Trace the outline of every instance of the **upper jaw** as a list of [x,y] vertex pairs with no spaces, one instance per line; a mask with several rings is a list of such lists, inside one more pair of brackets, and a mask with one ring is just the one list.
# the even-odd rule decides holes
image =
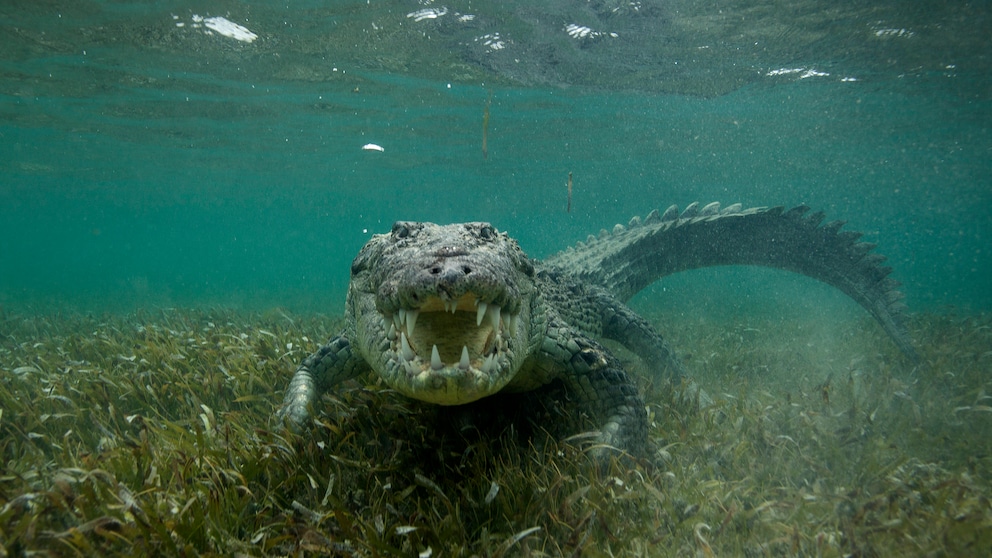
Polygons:
[[476,312],[483,302],[486,307],[495,305],[500,308],[501,313],[519,314],[521,303],[518,291],[512,282],[502,282],[488,281],[475,276],[451,282],[406,281],[402,278],[384,282],[376,294],[376,306],[383,315],[392,315],[412,311],[443,311],[452,312],[459,311]]

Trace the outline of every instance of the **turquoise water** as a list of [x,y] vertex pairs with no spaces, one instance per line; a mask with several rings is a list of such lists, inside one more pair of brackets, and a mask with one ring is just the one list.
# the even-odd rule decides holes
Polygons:
[[[775,3],[559,3],[363,2],[322,3],[152,3],[52,2],[0,7],[0,173],[0,304],[9,309],[119,311],[151,306],[229,306],[341,313],[351,259],[372,233],[387,231],[394,220],[488,221],[514,235],[531,256],[543,257],[601,229],[670,204],[717,201],[750,205],[811,205],[865,233],[889,259],[913,309],[992,309],[990,238],[992,219],[992,90],[987,8],[920,3],[910,11],[897,2],[860,8],[854,3],[808,3],[786,9]],[[709,297],[737,302],[825,292],[782,273],[717,270],[675,278],[655,291],[678,298]],[[219,16],[257,35],[251,42],[204,28],[209,16]],[[568,23],[589,27],[588,33],[617,33],[574,38],[565,30]],[[574,176],[572,211],[566,212],[567,173]],[[483,119],[489,109],[487,158],[482,153]],[[411,13],[439,10],[421,22]],[[497,35],[504,47],[484,46]],[[371,142],[385,151],[362,150]]]

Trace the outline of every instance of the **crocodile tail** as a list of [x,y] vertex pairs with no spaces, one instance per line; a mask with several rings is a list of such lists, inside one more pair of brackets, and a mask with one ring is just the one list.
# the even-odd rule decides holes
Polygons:
[[662,214],[655,210],[643,221],[636,217],[626,227],[619,225],[549,258],[548,263],[588,282],[602,286],[624,301],[658,279],[681,271],[718,265],[758,265],[782,269],[802,274],[836,287],[856,301],[876,319],[905,354],[915,360],[917,356],[906,326],[906,314],[898,282],[889,277],[892,268],[882,265],[886,258],[873,252],[874,244],[859,241],[861,233],[840,230],[845,222],[835,221],[820,225],[825,215],[821,212],[809,213],[809,207],[802,205],[786,211],[783,207],[742,209],[740,203],[721,209],[718,203],[701,206],[695,202],[681,212],[674,205]]

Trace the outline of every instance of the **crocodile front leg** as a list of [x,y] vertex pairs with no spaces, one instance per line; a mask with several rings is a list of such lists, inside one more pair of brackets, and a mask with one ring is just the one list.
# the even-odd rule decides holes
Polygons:
[[592,339],[570,328],[551,326],[541,348],[537,366],[549,381],[556,378],[562,380],[570,397],[582,409],[592,415],[599,429],[598,442],[602,445],[595,451],[598,456],[606,456],[608,448],[639,452],[646,448],[647,434],[647,415],[643,401],[636,386],[622,367],[618,359]]
[[323,393],[336,384],[357,376],[370,368],[362,357],[353,352],[346,332],[342,332],[305,359],[295,373],[286,391],[283,404],[277,413],[277,417],[280,421],[285,422],[294,430],[301,430],[310,416],[310,410]]

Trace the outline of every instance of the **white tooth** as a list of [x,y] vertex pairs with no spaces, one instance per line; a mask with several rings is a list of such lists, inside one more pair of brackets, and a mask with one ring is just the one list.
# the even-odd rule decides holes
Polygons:
[[458,304],[457,300],[451,302],[451,308],[450,310],[452,314],[455,314],[457,310]]
[[508,325],[511,338],[516,336],[517,324],[519,314],[512,314],[509,319],[509,323]]
[[412,360],[417,356],[408,342],[405,332],[401,332],[401,354],[405,360]]
[[420,311],[415,309],[411,309],[406,312],[405,320],[406,324],[406,330],[407,334],[411,336],[414,334],[415,326],[417,320],[419,316]]
[[470,361],[467,346],[463,346],[463,350],[462,351],[460,360],[458,365],[460,369],[464,370],[468,370],[470,367]]
[[480,300],[478,303],[477,314],[477,327],[480,326],[486,313],[488,305]]
[[491,325],[493,329],[498,331],[500,322],[501,307],[495,304],[489,304],[488,314],[490,319]]
[[392,315],[392,321],[394,325],[397,330],[401,329],[403,326],[403,322],[400,317],[398,313]]
[[489,354],[491,355],[487,356],[483,364],[482,369],[483,373],[487,374],[491,372],[495,361],[494,354]]
[[444,366],[440,358],[438,350],[436,344],[432,346],[431,365],[432,369],[439,370],[443,368]]
[[391,323],[390,322],[389,328],[387,334],[387,338],[391,341],[395,341],[397,337],[395,325]]

